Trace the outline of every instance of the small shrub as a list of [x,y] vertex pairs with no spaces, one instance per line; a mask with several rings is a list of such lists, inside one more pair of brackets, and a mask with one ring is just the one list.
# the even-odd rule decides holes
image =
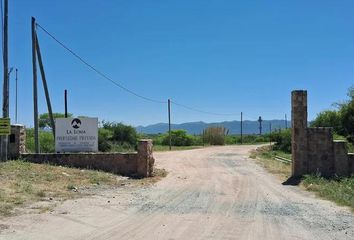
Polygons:
[[[184,130],[172,130],[171,133],[171,145],[174,146],[190,146],[194,144],[194,138],[192,135],[188,135],[186,131]],[[162,140],[162,145],[169,145],[169,135],[167,134],[165,134]]]
[[137,139],[138,135],[134,127],[122,124],[123,123],[107,122],[103,122],[103,128],[111,131],[112,135],[109,140],[113,141],[120,144],[127,143],[135,147],[137,143]]
[[102,152],[106,152],[110,151],[112,147],[109,141],[110,138],[111,140],[113,133],[112,135],[112,131],[108,129],[100,128],[98,132],[98,150]]
[[279,150],[287,153],[291,153],[291,131],[290,129],[286,129],[279,132],[273,132],[271,135],[272,141],[275,141],[274,150]]
[[205,143],[209,143],[211,145],[224,145],[225,143],[225,138],[228,134],[229,130],[223,127],[209,127],[203,131],[203,138]]
[[[55,152],[55,144],[53,135],[51,131],[39,131],[39,138],[40,148],[41,152],[47,153],[51,153]],[[34,134],[34,129],[32,128],[30,129],[26,129],[26,150],[29,152],[33,152],[35,151]]]

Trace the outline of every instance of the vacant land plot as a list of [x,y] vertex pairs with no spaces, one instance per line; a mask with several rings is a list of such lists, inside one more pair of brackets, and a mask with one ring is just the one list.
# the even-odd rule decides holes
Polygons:
[[[27,206],[38,201],[38,204],[31,206],[33,211],[41,212],[49,210],[59,202],[69,199],[81,197],[86,195],[95,194],[95,190],[108,187],[118,187],[127,184],[135,184],[146,183],[156,181],[158,177],[142,180],[136,180],[100,171],[96,171],[83,169],[68,168],[59,166],[53,166],[45,164],[35,164],[19,160],[17,161],[11,161],[0,163],[0,216],[8,216],[17,212],[15,210],[21,211],[21,207]],[[158,169],[157,175],[162,176],[166,173]]]

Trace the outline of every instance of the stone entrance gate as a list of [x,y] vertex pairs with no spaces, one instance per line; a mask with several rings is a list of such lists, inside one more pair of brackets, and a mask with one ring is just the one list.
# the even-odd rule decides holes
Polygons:
[[333,141],[333,129],[325,127],[313,128],[308,128],[307,109],[307,91],[301,90],[292,91],[291,101],[292,107],[292,176],[296,177],[306,174],[320,174],[327,177],[336,175],[341,176],[347,176],[354,173],[354,155],[348,153],[345,141]]

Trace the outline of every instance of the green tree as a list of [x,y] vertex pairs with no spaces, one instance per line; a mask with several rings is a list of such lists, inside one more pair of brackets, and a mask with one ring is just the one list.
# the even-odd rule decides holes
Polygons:
[[333,127],[333,128],[336,133],[340,133],[342,131],[341,118],[341,117],[338,111],[332,110],[325,110],[327,111],[320,112],[315,119],[311,124],[311,127]]
[[107,152],[111,150],[112,146],[109,141],[111,139],[112,139],[113,134],[111,130],[103,128],[99,128],[98,135],[98,147],[99,151],[103,152]]
[[333,127],[336,133],[346,137],[350,143],[354,143],[354,87],[350,87],[347,94],[349,98],[348,100],[341,103],[336,103],[337,110],[331,111],[324,111],[318,114],[316,118],[310,126],[317,127]]
[[[51,128],[50,120],[49,115],[49,113],[42,113],[44,114],[40,114],[39,119],[39,128],[43,129],[47,128]],[[64,118],[65,116],[65,114],[61,113],[53,113],[53,115],[54,119],[59,118]],[[68,113],[68,117],[72,117],[72,114],[70,113]]]
[[136,146],[137,142],[137,139],[138,135],[135,128],[131,126],[122,124],[123,123],[107,122],[102,122],[103,128],[106,129],[110,130],[112,133],[110,140],[122,145],[124,144],[128,144],[132,146]]
[[287,153],[291,153],[291,129],[285,129],[287,130],[276,131],[271,133],[270,136],[272,141],[275,142],[274,149],[275,150],[280,150]]
[[340,115],[342,131],[340,133],[345,136],[347,137],[348,141],[354,143],[354,88],[352,87],[351,87],[348,92],[348,96],[351,98],[345,103],[340,105],[339,110],[339,115]]

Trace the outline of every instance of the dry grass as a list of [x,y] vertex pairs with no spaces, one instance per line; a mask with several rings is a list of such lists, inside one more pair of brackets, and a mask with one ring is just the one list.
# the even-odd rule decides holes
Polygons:
[[128,182],[129,184],[134,186],[135,185],[139,186],[140,185],[144,185],[146,186],[151,185],[157,182],[163,178],[167,176],[168,172],[164,169],[160,169],[154,168],[153,174],[151,177],[138,179],[129,179]]
[[277,151],[271,151],[270,146],[265,146],[258,148],[251,153],[250,157],[256,160],[258,164],[265,168],[267,171],[278,176],[283,180],[285,180],[289,178],[291,174],[291,165],[289,164],[285,164],[281,162],[274,160],[274,156],[276,155],[289,158],[290,157],[285,154],[281,154]]
[[[324,178],[319,175],[306,175],[301,178],[300,186],[304,189],[310,191],[315,192],[317,196],[326,199],[333,201],[340,205],[345,206],[349,206],[354,213],[354,174],[350,177],[343,177],[341,178],[337,177],[329,179]],[[274,160],[274,152],[270,150],[269,146],[258,148],[256,151],[252,152],[251,157],[256,159],[256,161],[268,171],[274,174],[279,176],[283,181],[289,178],[291,174],[291,166]]]
[[[143,179],[129,179],[109,173],[98,171],[87,170],[42,164],[35,164],[19,160],[0,163],[0,216],[7,216],[14,213],[14,209],[20,207],[40,201],[62,201],[68,199],[80,197],[85,195],[85,191],[81,191],[81,189],[88,189],[103,185],[104,186],[121,186],[122,182],[129,182],[131,184],[141,184],[143,185],[155,183],[167,174],[164,170],[156,170],[155,177]],[[40,211],[48,210],[48,206],[44,206]]]

